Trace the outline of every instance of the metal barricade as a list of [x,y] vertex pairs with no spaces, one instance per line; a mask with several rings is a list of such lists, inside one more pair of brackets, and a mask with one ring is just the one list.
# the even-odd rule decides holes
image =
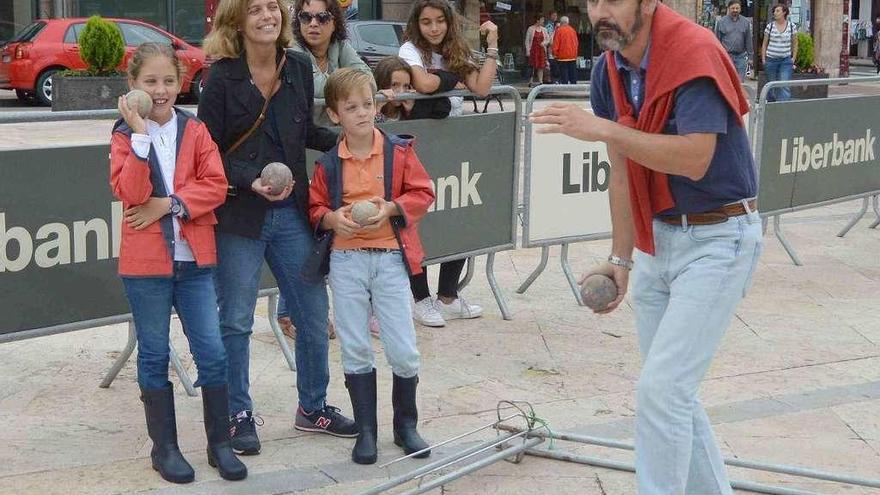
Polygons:
[[[812,124],[827,127],[828,135],[833,134],[835,142],[841,128],[851,123],[862,112],[861,120],[870,132],[870,122],[876,122],[875,110],[880,104],[880,96],[848,96],[814,100],[804,100],[768,103],[768,96],[771,90],[784,87],[871,83],[880,82],[880,76],[769,82],[763,87],[758,99],[755,121],[754,149],[759,178],[759,203],[762,217],[766,220],[772,218],[774,233],[796,266],[804,264],[781,229],[781,216],[784,214],[861,199],[861,208],[838,234],[842,238],[866,213],[872,197],[878,221],[870,227],[875,229],[880,220],[880,207],[876,198],[880,191],[880,173],[873,171],[849,180],[851,188],[838,187],[836,194],[824,194],[817,191],[816,187],[805,183],[803,174],[815,170],[828,168],[829,149],[838,146],[836,142],[808,146],[804,144],[804,132],[800,137],[800,142],[795,146],[795,136],[790,143],[783,139],[780,150],[780,168],[777,174],[767,168],[770,164],[765,162],[767,155],[775,157],[774,151],[780,142],[767,143],[766,133],[770,130],[777,133],[786,127],[797,126],[804,122],[803,116],[815,109],[814,114],[823,115],[823,119],[807,119]],[[810,163],[796,163],[800,158],[792,156],[792,163],[786,162],[787,144],[792,144],[792,154],[800,154],[809,146],[805,159]],[[814,197],[802,200],[796,194],[810,186],[806,194]],[[791,180],[780,180],[775,176],[784,174],[791,175]],[[792,112],[796,115],[782,119],[784,111]],[[845,117],[847,122],[831,122],[831,118],[841,120]],[[832,170],[844,170],[835,165],[832,158]],[[768,111],[773,119],[768,124]],[[795,165],[796,171],[790,168]]]

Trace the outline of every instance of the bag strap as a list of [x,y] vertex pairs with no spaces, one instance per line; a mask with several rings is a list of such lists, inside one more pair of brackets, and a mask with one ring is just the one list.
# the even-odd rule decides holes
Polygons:
[[267,95],[258,117],[252,126],[231,145],[223,154],[227,156],[233,152],[251,136],[262,124],[265,120],[268,107],[271,99],[280,87],[280,74],[284,66],[286,58],[286,55],[282,55],[282,58],[276,69],[274,77],[274,83],[269,95]]

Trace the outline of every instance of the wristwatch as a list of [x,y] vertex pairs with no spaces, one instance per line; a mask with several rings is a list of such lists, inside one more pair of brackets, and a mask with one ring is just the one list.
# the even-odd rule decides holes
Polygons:
[[607,260],[610,264],[623,267],[631,271],[634,266],[634,262],[631,260],[627,260],[614,255],[609,255]]
[[171,196],[170,213],[172,216],[179,217],[183,211],[183,207],[179,200]]

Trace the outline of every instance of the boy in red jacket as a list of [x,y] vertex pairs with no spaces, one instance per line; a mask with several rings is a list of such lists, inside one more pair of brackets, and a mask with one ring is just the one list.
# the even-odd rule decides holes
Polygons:
[[[411,140],[385,134],[374,127],[376,85],[371,75],[345,68],[333,72],[324,88],[328,115],[342,127],[342,138],[338,145],[321,157],[317,163],[309,194],[309,218],[316,230],[331,231],[333,236],[328,278],[332,291],[336,331],[341,344],[343,367],[359,433],[352,455],[353,462],[370,465],[377,461],[376,375],[373,350],[368,327],[370,307],[379,320],[385,354],[393,372],[394,442],[408,454],[423,451],[416,457],[427,457],[431,452],[416,430],[417,420],[416,393],[420,360],[410,306],[409,275],[420,273],[424,255],[417,229],[418,223],[434,200],[430,179],[415,153]],[[353,204],[364,200],[375,205],[376,213],[359,224],[352,219]]]

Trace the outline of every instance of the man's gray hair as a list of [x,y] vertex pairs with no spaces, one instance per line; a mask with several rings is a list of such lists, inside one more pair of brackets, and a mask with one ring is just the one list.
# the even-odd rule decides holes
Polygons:
[[560,19],[560,23],[563,24],[569,24],[569,20],[568,16],[562,16]]

